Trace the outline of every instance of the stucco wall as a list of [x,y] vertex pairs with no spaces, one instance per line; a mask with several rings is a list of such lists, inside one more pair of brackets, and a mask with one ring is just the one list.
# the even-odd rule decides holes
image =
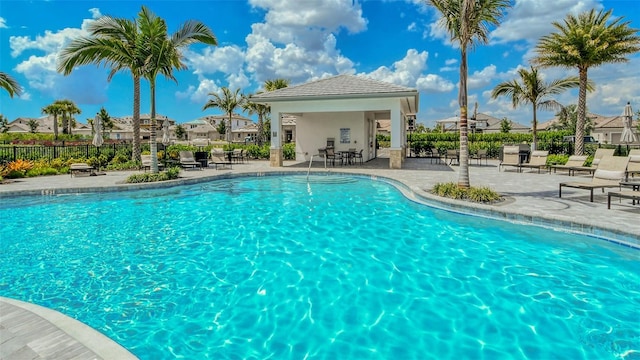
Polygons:
[[[315,113],[305,113],[297,117],[296,142],[296,161],[309,161],[310,156],[318,153],[318,148],[324,148],[326,145],[327,138],[335,138],[335,147],[336,151],[347,150],[354,147],[358,150],[365,148],[367,136],[366,137],[365,117],[363,112],[355,111],[357,112],[337,112]],[[350,129],[350,143],[340,143],[340,128],[346,128]],[[317,156],[313,161],[322,161]]]

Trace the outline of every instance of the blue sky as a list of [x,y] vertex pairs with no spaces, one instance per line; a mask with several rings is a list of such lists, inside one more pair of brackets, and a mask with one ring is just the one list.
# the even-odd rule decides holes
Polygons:
[[[366,75],[376,79],[418,89],[421,97],[418,121],[432,127],[437,120],[458,114],[457,94],[459,50],[450,44],[444,31],[436,25],[437,14],[420,0],[359,1],[355,0],[312,0],[114,1],[43,1],[1,0],[0,5],[0,70],[13,76],[25,89],[21,98],[10,98],[5,91],[0,91],[0,113],[12,120],[18,117],[39,117],[43,107],[58,99],[69,98],[83,111],[77,118],[84,123],[104,106],[113,117],[132,114],[132,78],[123,71],[107,82],[108,70],[91,65],[78,68],[67,78],[55,72],[56,57],[61,48],[75,37],[84,35],[87,24],[103,14],[134,19],[143,4],[166,20],[171,33],[189,19],[200,20],[210,27],[218,38],[218,47],[195,45],[183,52],[188,69],[176,73],[177,83],[158,78],[157,112],[182,122],[221,112],[215,109],[201,111],[211,92],[217,92],[222,87],[239,88],[246,94],[258,92],[266,79],[288,78],[292,85],[344,73]],[[528,67],[538,39],[554,30],[550,22],[562,20],[568,13],[577,13],[591,9],[613,9],[614,18],[622,16],[635,28],[640,28],[640,0],[514,0],[500,27],[492,30],[490,44],[476,47],[469,55],[469,104],[478,103],[478,111],[500,118],[506,117],[526,125],[531,123],[531,106],[513,109],[508,98],[490,99],[489,93],[500,82],[516,78],[518,67]],[[589,77],[596,82],[596,90],[588,96],[588,110],[603,115],[619,115],[628,100],[636,110],[640,109],[640,54],[634,54],[626,64],[606,65],[589,70]],[[578,73],[564,69],[546,69],[542,71],[547,81]],[[149,113],[148,83],[142,82],[141,113]],[[557,100],[566,105],[577,103],[577,91],[558,96]],[[539,121],[553,118],[553,112],[539,112]]]

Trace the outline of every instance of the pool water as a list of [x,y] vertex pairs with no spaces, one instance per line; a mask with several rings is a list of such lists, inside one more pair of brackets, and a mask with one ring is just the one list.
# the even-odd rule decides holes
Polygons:
[[439,359],[446,358],[491,359],[638,359],[640,355],[640,252],[599,239],[443,211],[408,201],[396,188],[385,182],[359,178],[333,178],[347,181],[302,181],[303,177],[268,177],[227,179],[183,187],[130,192],[15,198],[0,204],[0,275],[0,295],[51,307],[96,328],[143,359],[241,359]]

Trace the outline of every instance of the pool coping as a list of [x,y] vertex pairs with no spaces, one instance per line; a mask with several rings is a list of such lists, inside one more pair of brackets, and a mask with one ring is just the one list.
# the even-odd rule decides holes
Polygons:
[[130,360],[138,358],[119,344],[110,338],[91,327],[58,311],[38,305],[18,300],[0,296],[0,304],[5,303],[16,307],[26,313],[30,313],[51,323],[58,329],[71,337],[88,350],[92,352],[100,358],[109,359]]
[[[537,226],[589,236],[631,248],[640,250],[640,240],[636,234],[616,228],[608,228],[600,226],[595,226],[586,222],[562,220],[552,216],[533,215],[511,209],[507,210],[500,208],[500,204],[485,204],[446,198],[435,195],[426,190],[416,186],[411,186],[403,181],[388,176],[357,173],[346,171],[312,171],[311,174],[332,176],[345,175],[373,180],[383,180],[397,188],[407,199],[427,206],[457,213]],[[27,196],[53,196],[63,194],[72,194],[129,191],[166,188],[184,185],[191,185],[215,180],[246,177],[308,175],[307,171],[297,170],[251,171],[235,173],[228,172],[192,178],[180,178],[161,182],[139,183],[132,184],[126,183],[119,183],[113,186],[74,187],[0,192],[0,198],[5,198]]]

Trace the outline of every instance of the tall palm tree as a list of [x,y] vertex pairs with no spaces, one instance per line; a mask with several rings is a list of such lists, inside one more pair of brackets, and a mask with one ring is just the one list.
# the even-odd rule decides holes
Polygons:
[[108,78],[109,82],[118,71],[128,70],[132,74],[133,80],[133,152],[132,156],[134,161],[140,161],[140,82],[144,65],[144,59],[140,54],[141,40],[136,21],[107,16],[103,16],[88,24],[89,36],[75,39],[62,50],[59,56],[57,70],[65,75],[69,75],[76,66],[92,64],[103,65],[111,69]]
[[54,140],[57,140],[59,131],[58,128],[58,116],[62,114],[63,112],[62,106],[57,102],[59,101],[55,101],[55,102],[42,108],[41,112],[44,114],[53,116],[53,122]]
[[468,157],[469,159],[468,144],[468,112],[467,79],[468,74],[467,59],[467,50],[474,47],[477,41],[485,45],[489,40],[489,26],[498,26],[505,9],[510,6],[510,0],[427,0],[427,2],[436,8],[442,14],[438,24],[448,31],[451,41],[459,45],[461,54],[460,71],[460,81],[458,101],[460,108],[460,168],[458,186],[465,188],[470,187]]
[[198,42],[210,45],[217,45],[216,37],[208,27],[200,22],[192,20],[186,22],[173,34],[169,37],[166,22],[154,14],[143,5],[138,17],[138,23],[143,45],[141,52],[145,60],[143,75],[149,82],[151,99],[150,125],[151,172],[158,173],[157,155],[156,116],[156,105],[155,96],[157,75],[160,74],[169,79],[176,81],[172,73],[174,69],[180,70],[188,68],[182,61],[183,55],[180,50],[192,44]]
[[588,69],[607,63],[615,63],[628,62],[627,55],[640,51],[640,38],[637,34],[638,29],[634,29],[629,26],[630,22],[619,18],[609,21],[613,10],[597,12],[593,9],[575,16],[569,13],[562,23],[558,22],[551,23],[559,31],[542,37],[536,47],[537,57],[533,59],[533,63],[541,66],[550,67],[578,68],[580,83],[578,101],[578,114],[576,132],[575,149],[574,153],[581,156],[584,152],[584,128],[586,116],[586,93],[588,89]]
[[205,110],[211,108],[219,108],[227,114],[228,118],[228,126],[226,130],[225,138],[229,142],[231,141],[232,119],[232,115],[237,108],[242,107],[246,99],[240,92],[240,89],[238,88],[232,92],[228,87],[222,87],[221,90],[222,94],[214,93],[210,93],[208,94],[214,98],[208,100],[202,109]]
[[500,96],[506,96],[511,97],[511,101],[514,109],[521,104],[531,104],[533,113],[532,128],[533,141],[532,146],[532,150],[537,150],[537,109],[544,109],[555,110],[560,109],[561,105],[557,101],[547,98],[551,95],[559,94],[569,89],[579,87],[579,78],[574,76],[561,79],[554,80],[548,83],[543,80],[539,75],[537,68],[531,67],[530,71],[525,68],[521,68],[518,72],[520,79],[515,79],[498,84],[493,90],[491,95],[494,99]]
[[9,75],[3,72],[0,72],[0,87],[5,89],[9,94],[10,97],[13,97],[15,95],[20,96],[22,92],[22,89],[18,82]]

